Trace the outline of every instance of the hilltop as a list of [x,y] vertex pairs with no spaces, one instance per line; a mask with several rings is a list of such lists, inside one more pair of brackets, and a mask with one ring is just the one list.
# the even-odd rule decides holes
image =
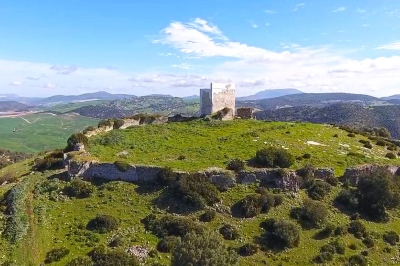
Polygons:
[[[386,157],[388,151],[397,154],[398,148],[389,142],[371,135],[354,134],[332,126],[307,123],[269,122],[250,120],[218,121],[198,121],[140,125],[99,133],[89,138],[85,151],[67,153],[68,162],[88,162],[104,173],[116,167],[122,176],[133,169],[131,165],[161,166],[153,181],[134,182],[110,181],[94,177],[89,181],[71,180],[62,163],[64,157],[61,150],[43,153],[34,158],[8,166],[0,171],[0,178],[8,178],[14,182],[0,187],[2,234],[0,241],[0,263],[23,265],[38,265],[45,262],[51,265],[90,265],[91,261],[103,266],[102,258],[115,264],[118,257],[120,265],[139,265],[131,254],[142,257],[145,265],[167,265],[191,243],[200,251],[208,245],[213,247],[210,257],[230,255],[230,265],[247,265],[307,265],[324,263],[335,265],[357,262],[373,265],[399,263],[398,235],[392,232],[400,230],[399,208],[385,209],[388,221],[383,223],[370,217],[353,201],[351,210],[337,203],[347,199],[355,201],[350,191],[361,191],[353,177],[355,172],[361,173],[373,168],[354,168],[348,178],[342,176],[346,168],[366,163],[399,165],[400,160],[395,154],[393,160]],[[264,167],[252,164],[257,151],[267,147],[274,147],[284,154],[292,154],[295,159],[289,169]],[[243,162],[247,180],[239,178],[242,172],[225,170],[231,159]],[[273,174],[276,181],[275,185],[259,179],[259,175]],[[278,186],[286,177],[297,181],[286,189]],[[196,232],[208,237],[186,242]],[[315,167],[333,167],[336,178],[329,169]],[[384,145],[376,144],[379,139]],[[368,142],[371,148],[364,147]],[[215,180],[222,185],[217,187]]]
[[31,109],[32,109],[32,107],[25,104],[14,101],[0,101],[0,112],[8,112],[19,111],[17,112],[23,111],[27,111]]
[[257,100],[273,98],[289,95],[296,94],[304,93],[302,91],[295,89],[269,89],[271,90],[267,90],[261,91],[253,95],[246,96],[242,97],[237,97],[237,101],[242,101]]

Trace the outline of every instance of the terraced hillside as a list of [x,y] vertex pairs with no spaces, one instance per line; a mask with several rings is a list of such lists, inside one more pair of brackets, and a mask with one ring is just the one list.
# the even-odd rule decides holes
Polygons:
[[[178,179],[166,167],[155,182],[136,184],[118,181],[109,182],[97,179],[88,182],[77,179],[69,181],[64,167],[37,172],[33,158],[6,167],[0,170],[0,178],[12,175],[13,181],[0,187],[0,220],[2,235],[0,239],[0,264],[7,265],[112,265],[189,265],[184,259],[203,259],[203,265],[216,265],[209,262],[219,259],[221,265],[397,265],[400,261],[399,243],[400,211],[397,201],[400,189],[397,177],[384,172],[364,178],[375,182],[355,184],[333,178],[325,180],[314,179],[309,167],[303,169],[301,190],[297,192],[275,189],[260,183],[238,184],[221,192],[205,178],[196,174],[184,175]],[[300,123],[269,122],[238,120],[226,122],[199,120],[185,123],[138,126],[122,130],[115,130],[90,138],[86,158],[113,162],[117,160],[133,163],[162,165],[182,170],[199,170],[214,166],[225,167],[228,160],[234,158],[245,160],[253,158],[257,150],[270,145],[286,150],[298,158],[291,168],[296,169],[307,164],[334,168],[338,177],[346,167],[362,163],[371,162],[399,165],[400,159],[386,159],[387,147],[381,146],[361,135],[350,135],[345,131],[330,126]],[[368,212],[371,202],[365,199],[375,199],[375,207],[382,203],[378,218]],[[372,149],[362,147],[368,140]],[[184,211],[177,212],[174,206]],[[384,200],[391,199],[391,205]]]

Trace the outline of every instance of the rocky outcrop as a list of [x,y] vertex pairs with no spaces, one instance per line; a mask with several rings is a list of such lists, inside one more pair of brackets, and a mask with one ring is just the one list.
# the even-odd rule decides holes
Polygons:
[[399,167],[398,166],[394,166],[370,164],[365,164],[367,165],[363,165],[350,168],[346,169],[344,175],[339,179],[343,182],[349,182],[350,185],[355,186],[356,186],[359,181],[361,177],[367,176],[376,171],[387,171],[394,175],[399,171]]
[[230,174],[223,173],[221,174],[210,175],[210,182],[214,184],[220,191],[225,191],[235,186],[236,184],[236,180],[234,175]]
[[320,179],[323,180],[327,180],[327,179],[335,177],[334,169],[332,168],[318,168],[314,169],[314,178]]
[[295,171],[280,169],[266,169],[262,168],[264,169],[259,169],[251,171],[243,171],[238,174],[237,182],[243,184],[260,183],[267,187],[273,187],[282,189],[288,191],[298,192],[300,188],[300,179],[298,175],[297,175]]

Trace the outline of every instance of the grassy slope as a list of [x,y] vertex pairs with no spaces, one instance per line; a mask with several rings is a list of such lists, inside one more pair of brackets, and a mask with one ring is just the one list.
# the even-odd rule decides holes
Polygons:
[[[268,145],[274,145],[287,148],[289,152],[297,157],[307,153],[311,154],[312,158],[308,160],[297,161],[293,168],[298,168],[302,165],[308,163],[321,167],[334,167],[337,175],[341,175],[347,167],[357,164],[373,162],[386,163],[390,162],[384,156],[388,151],[382,147],[374,145],[372,150],[365,149],[358,141],[366,138],[358,135],[354,138],[348,137],[347,132],[331,126],[305,123],[266,122],[251,120],[234,120],[236,121],[213,122],[195,121],[188,123],[175,123],[164,125],[153,125],[142,127],[134,127],[124,130],[113,132],[116,139],[123,140],[119,145],[100,145],[99,141],[111,133],[105,133],[90,139],[89,152],[100,160],[112,162],[119,159],[117,154],[125,149],[129,154],[125,160],[134,164],[151,164],[163,166],[167,165],[179,170],[198,170],[212,166],[225,167],[227,161],[232,158],[239,158],[245,160],[251,159],[255,154],[257,150]],[[353,156],[346,156],[349,151],[365,154],[366,158],[360,158]],[[307,141],[315,141],[327,146],[307,145]],[[185,156],[185,160],[176,160],[181,155]],[[396,159],[389,163],[399,163],[400,160]],[[336,134],[340,135],[338,139],[332,136]]]
[[[0,118],[0,148],[29,153],[65,147],[66,140],[71,134],[84,128],[89,125],[95,125],[98,120],[96,119],[88,118],[73,114],[69,114],[57,116],[49,114],[35,114],[22,117],[8,118]],[[13,132],[14,128],[19,128],[17,132]],[[21,118],[27,119],[31,123],[29,123]]]

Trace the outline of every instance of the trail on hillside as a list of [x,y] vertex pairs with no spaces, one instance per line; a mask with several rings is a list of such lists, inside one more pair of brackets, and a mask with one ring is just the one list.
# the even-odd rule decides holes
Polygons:
[[25,258],[29,260],[27,261],[38,262],[39,260],[39,252],[36,234],[37,225],[36,222],[33,207],[32,205],[33,201],[33,194],[34,193],[30,192],[27,197],[26,200],[26,211],[28,218],[29,224],[27,236],[25,239],[27,245],[23,245],[24,247]]

